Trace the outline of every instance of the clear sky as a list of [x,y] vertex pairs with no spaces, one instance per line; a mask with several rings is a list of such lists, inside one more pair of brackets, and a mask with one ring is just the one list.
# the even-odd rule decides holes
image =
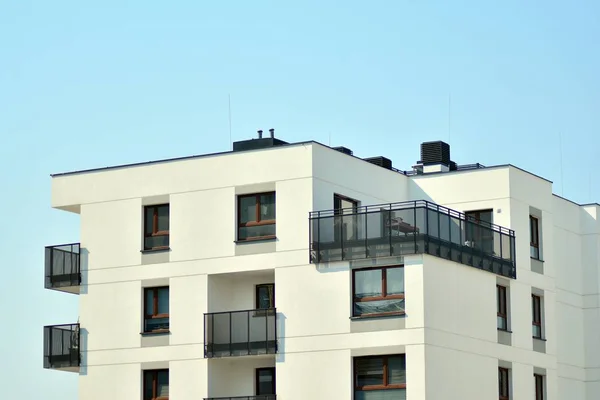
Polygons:
[[459,163],[514,164],[556,182],[554,191],[581,203],[600,201],[599,175],[588,172],[596,167],[600,143],[600,2],[592,0],[497,1],[421,0],[363,1],[150,1],[56,1],[0,0],[0,208],[3,212],[0,245],[3,253],[0,303],[7,326],[0,334],[0,354],[4,361],[0,381],[4,397],[73,400],[77,399],[77,374],[42,370],[42,325],[77,321],[77,296],[43,290],[43,246],[79,241],[79,216],[50,209],[50,173],[229,150],[228,98],[231,94],[233,140],[253,137],[257,129],[275,128],[279,138],[289,141],[313,140],[350,147],[360,157],[384,155],[392,159],[396,167],[407,169],[419,158],[419,143],[428,140],[450,140],[453,159]]

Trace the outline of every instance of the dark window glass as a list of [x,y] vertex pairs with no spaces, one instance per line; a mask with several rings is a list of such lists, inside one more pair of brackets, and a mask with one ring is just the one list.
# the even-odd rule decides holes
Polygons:
[[535,374],[534,373],[535,387],[535,399],[538,400],[544,400],[544,379],[543,375]]
[[530,216],[530,254],[531,258],[538,259],[540,258],[539,243],[539,222],[536,217]]
[[388,267],[353,270],[353,299],[354,303],[353,316],[371,316],[384,314],[402,314],[404,310],[404,270],[402,266]]
[[532,333],[534,338],[542,338],[542,333],[541,300],[540,296],[532,295]]
[[260,368],[256,370],[256,377],[257,385],[256,383],[257,391],[256,395],[268,395],[275,394],[276,389],[275,382],[275,368]]
[[256,286],[256,309],[266,309],[275,307],[275,301],[274,284],[262,284]]
[[501,330],[508,330],[507,321],[507,292],[506,287],[497,284],[497,328]]
[[379,400],[406,399],[406,374],[405,355],[395,355],[391,356],[364,357],[355,358],[354,367],[354,385],[355,389],[354,394],[354,399]]
[[508,400],[509,398],[509,376],[508,369],[504,368],[499,368],[498,370],[499,384],[499,399],[502,400]]
[[347,197],[336,194],[334,194],[334,240],[337,241],[344,240],[344,241],[357,239],[358,235],[358,222],[356,213],[358,205],[358,201],[352,199]]
[[169,244],[169,205],[167,204],[160,205],[146,206],[144,209],[144,249],[149,250],[165,248],[168,248]]
[[493,239],[493,230],[490,228],[493,221],[493,210],[478,210],[476,211],[470,211],[465,213],[466,219],[466,245],[489,253],[493,252],[494,248]]
[[146,288],[144,297],[145,301],[144,332],[150,332],[165,331],[169,329],[169,287],[159,287],[157,288]]
[[144,372],[144,400],[167,400],[169,397],[169,370],[148,370]]
[[238,196],[238,241],[275,237],[276,232],[276,199],[275,192],[266,193]]

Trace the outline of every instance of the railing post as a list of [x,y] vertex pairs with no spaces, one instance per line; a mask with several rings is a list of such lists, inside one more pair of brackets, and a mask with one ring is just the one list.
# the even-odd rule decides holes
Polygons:
[[274,308],[274,340],[275,348],[275,352],[276,354],[278,350],[278,346],[277,327],[277,315],[276,308]]
[[[344,258],[344,245],[343,247],[344,237],[343,239],[344,229],[343,230],[344,223],[343,210],[339,212],[342,213],[339,215],[340,221],[340,244],[341,260],[345,259]],[[335,221],[334,219],[334,223],[335,225]]]
[[365,209],[364,218],[365,223],[364,224],[365,245],[365,254],[367,257],[368,259],[369,255],[368,238],[368,214],[367,209]]
[[393,254],[392,235],[392,204],[389,205],[388,218],[388,226],[389,246],[389,251],[391,257]]
[[230,356],[234,355],[233,354],[232,347],[232,312],[229,312],[229,337],[230,339],[229,344],[229,348]]
[[215,330],[214,315],[216,314],[210,314],[211,318],[211,329],[212,333],[211,340],[212,341],[211,346],[211,351],[213,358],[215,355],[215,343],[214,328]]
[[268,310],[265,310],[265,354],[268,354],[268,316],[270,309],[266,309]]
[[250,336],[251,332],[250,327],[250,311],[248,311],[247,314],[247,351],[249,356],[251,353],[251,345]]

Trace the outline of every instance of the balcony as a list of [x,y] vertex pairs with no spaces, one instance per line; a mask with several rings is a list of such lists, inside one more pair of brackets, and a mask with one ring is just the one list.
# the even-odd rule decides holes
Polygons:
[[204,315],[204,329],[205,357],[209,358],[269,354],[275,354],[277,350],[276,308],[239,311],[208,313]]
[[415,201],[358,207],[354,208],[310,212],[310,263],[320,263],[406,255],[411,254],[427,254],[450,260],[503,276],[516,278],[515,257],[515,231],[500,226],[466,217],[463,213],[423,200]]
[[218,397],[204,398],[204,400],[276,400],[276,395],[254,395],[250,396],[246,396],[226,397]]
[[63,245],[51,246],[45,247],[45,288],[57,290],[70,293],[79,294],[79,287],[81,283],[80,264],[80,243],[73,243]]
[[80,362],[80,352],[79,348],[80,338],[80,333],[79,324],[71,324],[67,325],[44,326],[44,368],[75,372],[79,372]]

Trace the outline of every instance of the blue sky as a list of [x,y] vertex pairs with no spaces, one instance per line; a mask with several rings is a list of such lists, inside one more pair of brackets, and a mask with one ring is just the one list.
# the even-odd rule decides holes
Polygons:
[[[578,202],[600,201],[599,174],[591,174],[600,144],[600,3],[593,1],[535,1],[507,0],[500,2],[430,0],[360,1],[149,2],[140,0],[103,2],[0,0],[0,206],[5,213],[1,237],[3,277],[0,299],[8,326],[1,334],[0,353],[7,362],[0,377],[5,397],[33,398],[43,392],[47,400],[73,400],[77,398],[76,374],[42,370],[42,325],[77,321],[77,297],[43,290],[43,246],[79,241],[79,216],[50,209],[50,173],[229,150],[228,98],[231,94],[233,140],[252,137],[257,129],[276,128],[277,136],[288,141],[313,140],[350,147],[359,156],[386,155],[397,168],[409,168],[419,157],[419,143],[428,140],[450,140],[453,159],[459,163],[514,164],[556,182],[554,191]],[[562,174],[560,159],[559,134],[562,138]]]

